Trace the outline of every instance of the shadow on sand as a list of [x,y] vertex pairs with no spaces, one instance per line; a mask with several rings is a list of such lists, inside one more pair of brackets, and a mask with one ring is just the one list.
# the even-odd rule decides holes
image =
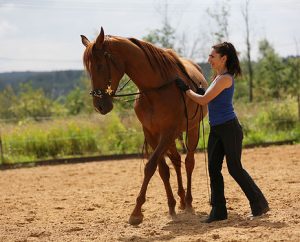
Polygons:
[[170,232],[167,234],[155,235],[147,237],[137,236],[136,235],[128,237],[119,238],[120,241],[137,241],[141,242],[162,241],[166,241],[171,240],[184,235],[188,235],[195,238],[199,237],[200,241],[201,235],[206,233],[210,231],[216,230],[222,228],[252,228],[260,226],[267,228],[282,228],[287,226],[287,224],[283,222],[274,222],[268,221],[268,214],[252,219],[247,218],[236,213],[229,213],[229,216],[227,220],[211,223],[209,224],[200,222],[207,218],[207,214],[205,213],[187,214],[189,213],[178,213],[176,218],[166,224],[161,230]]

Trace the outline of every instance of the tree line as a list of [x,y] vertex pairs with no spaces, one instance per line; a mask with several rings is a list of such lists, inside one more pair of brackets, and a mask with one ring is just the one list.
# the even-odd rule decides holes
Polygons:
[[[72,115],[77,115],[81,113],[89,113],[93,112],[92,102],[91,98],[88,94],[90,89],[90,80],[85,74],[81,74],[82,76],[76,80],[71,79],[65,83],[66,89],[60,86],[59,91],[64,95],[53,95],[53,89],[48,89],[47,81],[41,82],[40,86],[36,85],[32,85],[32,81],[24,82],[20,82],[17,86],[6,85],[0,93],[0,115],[1,119],[5,119],[20,120],[28,118],[32,118],[38,120],[42,118],[49,117]],[[300,56],[280,57],[267,39],[259,41],[259,57],[257,61],[252,61],[253,75],[253,100],[257,102],[270,100],[274,99],[279,100],[290,98],[298,100],[298,108],[300,116],[299,100],[300,80],[299,74],[300,68]],[[241,62],[244,75],[236,81],[236,86],[235,99],[244,102],[249,102],[249,74],[247,66],[247,60],[243,59]],[[122,100],[118,100],[115,104],[117,109],[121,112],[125,112],[132,107],[133,100],[126,101]],[[136,87],[130,82],[124,89],[123,92],[132,92],[136,91]],[[203,64],[206,74],[206,79],[210,79],[209,70],[207,65]],[[121,81],[120,86],[129,78],[125,75]]]

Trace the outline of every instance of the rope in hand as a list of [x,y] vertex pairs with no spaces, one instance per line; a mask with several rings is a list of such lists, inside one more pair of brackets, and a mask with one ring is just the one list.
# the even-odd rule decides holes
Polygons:
[[204,124],[203,109],[201,105],[202,124],[202,128],[203,144],[203,148],[205,163],[206,179],[207,190],[208,196],[208,201],[210,205],[211,203],[211,198],[209,186],[208,172],[207,155],[206,149],[205,136]]

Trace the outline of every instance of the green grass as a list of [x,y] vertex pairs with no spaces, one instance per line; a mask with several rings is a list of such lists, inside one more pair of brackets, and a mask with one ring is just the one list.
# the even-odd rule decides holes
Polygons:
[[[2,163],[9,163],[28,162],[56,158],[76,157],[94,155],[126,154],[141,152],[144,139],[140,124],[132,110],[119,114],[114,111],[104,117],[96,113],[92,115],[58,118],[51,120],[46,120],[41,122],[27,121],[20,122],[16,124],[8,123],[0,123],[0,133],[2,142],[3,156]],[[252,103],[235,103],[236,112],[243,127],[244,133],[244,145],[255,144],[260,144],[266,142],[292,140],[300,141],[300,126],[297,114],[297,103],[291,99],[278,102]],[[208,119],[206,118],[204,122],[205,126],[205,141],[207,147],[207,141],[209,130]],[[203,143],[202,130],[200,134],[198,147],[203,148]]]
[[[297,111],[297,103],[295,100],[287,98],[286,100],[255,103],[243,103],[235,102],[235,110],[243,128],[244,136],[243,145],[248,145],[290,140],[295,140],[295,142],[300,142],[300,124]],[[205,124],[205,134],[206,138],[205,143],[207,147],[207,142],[209,130],[209,125],[206,117],[204,124]],[[203,143],[204,143],[201,130],[198,148],[203,148]]]
[[42,122],[31,122],[15,124],[1,124],[1,134],[4,157],[4,163],[27,162],[46,159],[68,157],[74,157],[92,155],[123,154],[140,152],[143,141],[143,137],[141,129],[136,121],[125,119],[121,121],[114,111],[106,116],[101,116],[96,114],[89,116],[80,116],[61,119],[50,120]]

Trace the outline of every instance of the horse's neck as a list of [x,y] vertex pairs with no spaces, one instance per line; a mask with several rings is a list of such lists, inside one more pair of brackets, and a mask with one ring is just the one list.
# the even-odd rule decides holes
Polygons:
[[125,73],[130,77],[140,90],[144,90],[159,87],[165,84],[169,80],[164,80],[160,73],[156,68],[152,68],[143,50],[127,39],[123,38],[118,38],[113,45],[115,50],[118,54],[124,63],[125,69]]

